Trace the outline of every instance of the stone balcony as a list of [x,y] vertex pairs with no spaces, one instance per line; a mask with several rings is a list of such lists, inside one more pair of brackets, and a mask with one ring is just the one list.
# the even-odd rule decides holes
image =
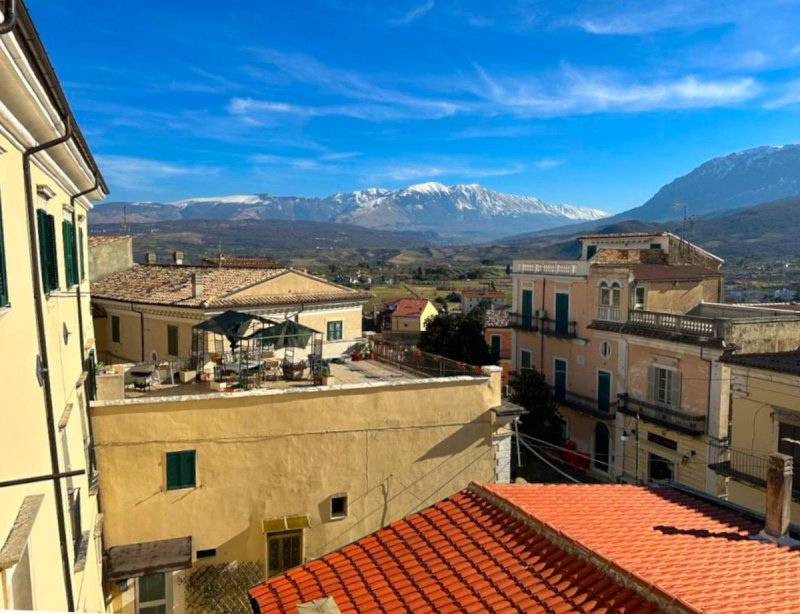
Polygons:
[[587,277],[589,273],[589,263],[585,261],[530,260],[518,260],[513,262],[512,273],[542,276],[575,277]]

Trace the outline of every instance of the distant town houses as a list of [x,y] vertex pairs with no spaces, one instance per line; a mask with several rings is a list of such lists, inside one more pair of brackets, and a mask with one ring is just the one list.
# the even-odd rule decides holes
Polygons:
[[476,290],[464,290],[459,293],[459,297],[463,313],[468,314],[478,307],[485,308],[505,306],[507,302],[505,293],[500,291],[489,289],[478,289]]

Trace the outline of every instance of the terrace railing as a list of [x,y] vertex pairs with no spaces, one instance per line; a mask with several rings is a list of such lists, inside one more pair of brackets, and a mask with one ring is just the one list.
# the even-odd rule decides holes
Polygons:
[[577,324],[573,321],[559,320],[544,318],[541,321],[541,330],[542,334],[552,336],[566,338],[577,338]]
[[539,328],[539,320],[532,314],[528,314],[510,313],[509,315],[511,327],[525,331],[537,331]]
[[678,409],[660,405],[650,402],[633,398],[627,395],[620,395],[620,411],[629,415],[635,415],[664,426],[692,435],[703,434],[706,429],[706,415],[695,414],[682,411]]
[[430,353],[423,352],[415,348],[387,343],[377,343],[373,351],[376,358],[396,368],[413,374],[420,377],[482,376],[483,373],[480,366],[475,366]]
[[598,320],[617,322],[621,321],[620,320],[620,306],[610,306],[602,305],[598,307]]
[[616,404],[609,400],[607,403],[602,403],[597,399],[582,395],[566,390],[561,390],[551,385],[551,389],[555,398],[556,402],[572,409],[591,416],[603,419],[611,419],[615,417],[616,413]]
[[631,310],[628,315],[628,323],[667,331],[702,337],[719,338],[724,338],[724,320],[695,316],[673,314],[640,310]]
[[513,273],[553,276],[584,277],[588,276],[589,268],[588,262],[584,261],[573,261],[533,260],[531,261],[514,261],[512,269]]
[[[709,446],[709,468],[719,474],[743,483],[760,488],[766,488],[767,481],[768,461],[767,456],[745,451],[734,449],[725,444],[711,442]],[[792,491],[792,498],[800,501],[800,484],[794,483]],[[796,474],[800,468],[796,464],[794,470]]]

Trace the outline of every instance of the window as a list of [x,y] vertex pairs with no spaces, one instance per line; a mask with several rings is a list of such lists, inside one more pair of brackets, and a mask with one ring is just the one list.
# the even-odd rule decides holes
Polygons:
[[43,209],[37,209],[37,222],[39,242],[39,251],[42,281],[45,294],[59,288],[57,249],[56,247],[55,226],[54,216],[49,214]]
[[174,356],[178,356],[179,349],[178,340],[178,327],[173,325],[167,325],[168,354]]
[[348,499],[347,494],[342,493],[331,496],[330,519],[339,519],[347,517],[348,511]]
[[661,249],[661,244],[659,243],[651,243],[650,245],[650,249]]
[[327,323],[327,332],[326,339],[329,341],[341,340],[343,336],[343,321],[331,321]]
[[81,547],[82,539],[82,525],[80,499],[80,488],[75,488],[70,491],[69,496],[69,511],[71,523],[73,547],[74,558],[77,558]]
[[192,488],[196,486],[196,469],[195,465],[196,461],[196,455],[195,450],[185,450],[187,451],[168,452],[166,455],[166,474],[167,490],[181,489],[186,488]]
[[648,478],[652,481],[659,481],[663,480],[670,481],[673,479],[673,463],[669,460],[652,453],[648,453]]
[[594,446],[592,462],[595,469],[605,472],[609,472],[610,450],[610,435],[608,427],[604,424],[599,422],[595,424],[594,433]]
[[612,282],[610,285],[604,281],[600,285],[600,303],[602,306],[615,307],[619,307],[620,301],[621,285],[617,282]]
[[566,399],[567,381],[567,361],[559,358],[555,358],[553,364],[553,380],[554,394],[556,401],[562,402]]
[[490,339],[491,343],[491,350],[494,357],[499,359],[501,354],[501,337],[498,335],[491,335]]
[[531,369],[531,359],[532,355],[530,351],[523,349],[520,353],[520,369]]
[[198,559],[207,558],[211,558],[216,556],[216,548],[210,549],[196,550],[196,558]]
[[73,224],[67,220],[62,220],[62,230],[63,248],[65,267],[65,271],[67,287],[71,287],[77,284],[79,280],[79,269],[78,260],[75,248],[75,236]]
[[9,294],[7,273],[6,268],[3,227],[2,218],[2,204],[0,201],[0,307],[4,307],[9,305]]
[[589,260],[597,253],[597,249],[598,249],[596,245],[591,245],[587,246],[587,260]]
[[282,573],[292,568],[302,564],[302,547],[303,538],[302,531],[284,531],[286,532],[270,533],[267,534],[267,546],[268,578]]
[[655,366],[651,366],[649,372],[648,388],[650,401],[668,407],[680,407],[681,385],[681,377],[679,372],[669,369]]
[[800,441],[800,426],[779,422],[779,429],[778,452],[788,455],[793,457],[793,463],[796,473],[800,465],[800,445],[793,443],[793,441]]
[[634,297],[635,295],[634,308],[636,310],[644,310],[645,308],[646,291],[645,287],[640,286],[635,288]]
[[169,604],[170,588],[166,574],[162,573],[154,573],[137,578],[136,583],[136,610],[137,614],[167,614]]
[[119,316],[113,315],[111,317],[111,334],[112,342],[116,343],[120,343],[120,320]]
[[609,341],[603,341],[600,345],[599,350],[600,354],[603,359],[607,359],[611,357],[612,351],[612,347]]

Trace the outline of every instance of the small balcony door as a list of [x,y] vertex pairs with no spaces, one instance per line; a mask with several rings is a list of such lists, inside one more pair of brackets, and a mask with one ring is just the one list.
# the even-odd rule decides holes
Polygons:
[[555,293],[555,333],[558,335],[565,335],[568,333],[569,325],[569,294],[563,293]]
[[526,329],[530,329],[532,323],[533,313],[533,291],[530,289],[522,289],[522,307],[521,311],[522,315],[522,326]]
[[567,382],[567,361],[556,357],[554,360],[554,375],[553,379],[555,400],[563,402],[566,396]]
[[611,403],[611,373],[607,371],[598,371],[597,380],[597,398],[598,410],[609,414]]

